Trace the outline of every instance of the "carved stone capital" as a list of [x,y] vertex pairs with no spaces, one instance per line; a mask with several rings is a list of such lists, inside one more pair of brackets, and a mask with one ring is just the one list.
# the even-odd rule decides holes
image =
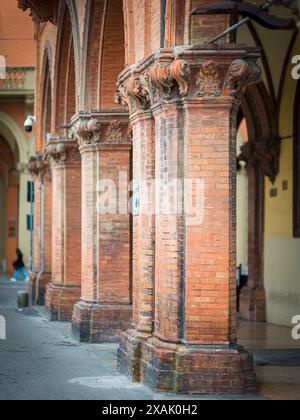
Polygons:
[[233,61],[229,68],[226,76],[225,85],[225,94],[228,94],[237,98],[241,98],[245,92],[248,86],[257,83],[261,80],[261,70],[259,66],[255,62],[248,60],[248,61],[240,59]]
[[30,173],[33,178],[42,177],[46,175],[46,174],[49,170],[49,165],[47,161],[42,154],[37,154],[34,156],[30,157],[27,167],[28,172]]
[[116,98],[117,102],[126,107],[131,115],[138,111],[146,110],[174,100],[181,102],[188,100],[208,101],[217,99],[221,101],[239,100],[249,85],[259,82],[261,74],[260,69],[255,62],[259,57],[259,50],[234,45],[230,45],[220,49],[212,50],[208,47],[177,47],[173,49],[162,49],[148,57],[136,65],[128,67],[120,74]]
[[75,140],[71,139],[52,139],[48,144],[45,150],[44,157],[48,160],[50,164],[56,163],[57,164],[68,164],[72,163],[79,162],[81,158],[79,153],[78,144]]
[[241,152],[238,158],[238,163],[240,166],[240,162],[245,162],[248,168],[258,165],[265,176],[269,178],[272,183],[274,183],[278,174],[279,170],[280,144],[280,140],[277,138],[269,139],[259,139],[251,140],[243,145],[241,148]]
[[30,15],[35,23],[40,23],[49,21],[54,24],[56,23],[57,13],[57,0],[46,0],[48,1],[40,0],[18,0],[18,6],[21,10],[26,11],[30,8]]
[[145,79],[142,75],[134,75],[123,84],[119,84],[117,90],[115,99],[117,103],[121,105],[132,114],[140,110],[145,110],[150,108],[150,99],[148,87],[147,83]]
[[102,132],[102,127],[101,123],[98,119],[92,118],[85,119],[81,119],[75,124],[71,130],[72,134],[72,138],[78,141],[79,147],[86,146],[97,145],[99,144]]
[[176,58],[173,62],[170,67],[170,73],[172,78],[177,82],[179,89],[179,94],[183,97],[187,95],[188,94],[190,77],[191,75],[191,70],[189,65],[187,61],[180,59]]

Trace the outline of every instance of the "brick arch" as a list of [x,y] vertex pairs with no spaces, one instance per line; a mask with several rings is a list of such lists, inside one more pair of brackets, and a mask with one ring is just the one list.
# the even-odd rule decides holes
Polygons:
[[41,146],[40,151],[45,147],[48,136],[51,134],[52,128],[52,88],[51,65],[51,48],[49,44],[47,44],[44,53],[42,68],[42,75],[41,82],[42,80],[41,95],[42,107],[43,111],[42,116],[42,127],[41,134],[42,138],[40,140]]
[[280,139],[279,139],[276,110],[273,102],[263,82],[259,84],[252,86],[248,89],[242,102],[241,111],[246,120],[248,131],[248,143],[242,151],[241,159],[247,161],[248,181],[249,185],[248,200],[248,217],[249,221],[248,236],[248,253],[249,275],[247,287],[242,290],[240,306],[240,316],[251,321],[264,322],[266,319],[266,300],[264,284],[264,215],[265,211],[264,207],[265,195],[265,177],[269,177],[272,182],[274,182],[279,171]]
[[83,101],[85,105],[85,109],[93,110],[98,109],[114,109],[120,107],[114,103],[114,95],[117,79],[125,64],[125,40],[124,29],[123,6],[122,0],[89,0],[88,7],[84,38],[84,50],[86,59],[82,67],[84,73],[83,78],[87,87]]
[[76,0],[66,0],[66,2],[70,15],[72,27],[72,32],[74,47],[75,70],[77,85],[77,90],[80,91],[80,71],[81,49],[80,35],[79,24],[79,20],[77,8],[77,4]]
[[69,8],[65,6],[61,11],[59,29],[56,52],[56,62],[54,80],[54,90],[56,97],[54,101],[55,103],[55,130],[57,135],[67,135],[67,127],[70,123],[71,119],[76,112],[77,108],[76,81],[76,75],[75,52],[73,32],[71,17]]
[[123,0],[124,25],[125,41],[125,64],[127,65],[134,64],[136,60],[135,59],[135,48],[134,25],[134,19],[133,0]]

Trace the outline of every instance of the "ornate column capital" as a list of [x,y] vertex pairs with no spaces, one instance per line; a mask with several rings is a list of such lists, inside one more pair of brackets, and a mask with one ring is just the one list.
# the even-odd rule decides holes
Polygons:
[[128,109],[131,115],[140,111],[144,111],[171,101],[197,100],[200,102],[219,99],[239,101],[249,85],[260,81],[261,73],[260,69],[256,62],[259,57],[259,50],[255,48],[247,48],[243,46],[227,45],[226,47],[213,49],[206,47],[176,47],[172,49],[162,49],[153,54],[135,66],[131,66],[124,70],[119,77],[116,96],[116,102]]
[[50,21],[51,23],[55,24],[57,19],[57,0],[46,0],[48,1],[40,0],[17,0],[19,8],[24,11],[30,9],[30,15],[35,23],[41,23]]
[[44,177],[47,173],[49,170],[49,165],[43,154],[38,153],[34,156],[30,157],[27,167],[28,172],[30,173],[33,178]]
[[95,118],[87,117],[80,117],[73,126],[71,130],[72,138],[77,141],[80,149],[85,146],[98,146],[101,136],[102,132],[102,128],[101,121]]
[[91,150],[93,147],[96,151],[100,146],[111,145],[109,146],[127,145],[131,145],[132,141],[132,129],[128,120],[128,115],[122,111],[121,112],[113,111],[101,111],[82,115],[79,114],[74,121],[71,131],[73,139],[77,140],[81,152],[85,150]]
[[52,139],[48,144],[45,149],[44,157],[46,158],[51,165],[56,164],[65,164],[74,163],[80,161],[80,154],[78,149],[78,145],[76,141],[72,139],[64,139],[58,138],[60,139]]
[[281,144],[279,139],[275,137],[271,139],[258,139],[250,140],[241,147],[241,152],[237,159],[238,161],[238,171],[240,168],[241,162],[245,162],[248,168],[252,167],[259,166],[264,176],[268,177],[271,183],[274,183],[278,174],[279,170],[279,161]]

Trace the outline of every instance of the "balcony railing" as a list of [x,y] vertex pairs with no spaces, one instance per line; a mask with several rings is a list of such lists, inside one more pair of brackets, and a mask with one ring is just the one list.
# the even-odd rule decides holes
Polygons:
[[6,79],[0,79],[0,95],[15,94],[25,94],[34,91],[35,79],[35,69],[32,67],[8,67],[6,70]]

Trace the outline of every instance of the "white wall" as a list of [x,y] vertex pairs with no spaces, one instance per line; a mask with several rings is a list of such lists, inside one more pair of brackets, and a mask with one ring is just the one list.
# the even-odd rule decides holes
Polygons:
[[271,323],[276,324],[291,326],[291,319],[296,315],[300,315],[300,239],[295,239],[280,237],[273,237],[267,236],[265,239],[265,284],[267,296],[267,321]]

